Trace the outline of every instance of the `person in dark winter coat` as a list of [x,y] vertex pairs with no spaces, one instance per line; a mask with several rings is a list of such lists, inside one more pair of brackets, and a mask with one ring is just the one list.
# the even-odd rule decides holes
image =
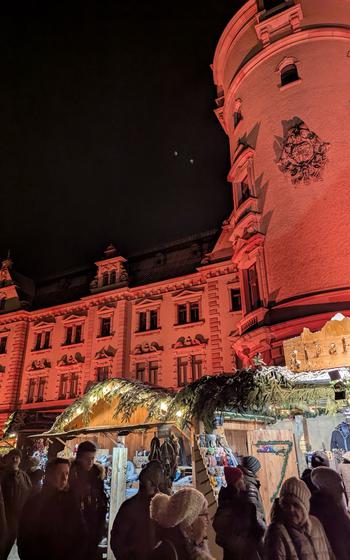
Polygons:
[[159,485],[163,479],[163,470],[160,461],[153,460],[142,470],[139,476],[139,491],[135,496],[125,501],[121,506],[115,518],[111,533],[111,547],[115,557],[119,560],[147,560],[155,544],[155,524],[150,517],[150,505],[152,497],[158,492]]
[[312,495],[310,502],[310,513],[319,519],[323,526],[337,560],[348,560],[350,556],[350,519],[345,508],[344,489],[341,477],[337,472],[332,469],[325,467],[318,467],[313,470],[311,476],[312,483],[316,487],[316,491]]
[[310,500],[311,494],[306,484],[301,480],[295,477],[291,477],[284,482],[281,489],[279,498],[275,501],[271,513],[271,523],[267,531],[264,542],[264,560],[336,560],[322,525],[318,519],[309,514]]
[[227,487],[222,487],[219,494],[218,507],[213,522],[213,527],[216,533],[216,543],[224,549],[224,560],[256,560],[260,558],[260,553],[262,549],[262,540],[264,533],[264,526],[258,520],[257,509],[250,499],[248,493],[242,470],[240,468],[226,467],[224,469]]
[[75,496],[85,521],[88,531],[88,538],[87,545],[88,553],[85,560],[94,560],[99,557],[98,545],[104,534],[107,509],[107,499],[104,489],[104,470],[102,466],[95,464],[96,448],[94,444],[89,441],[84,441],[78,447],[76,460],[71,466],[69,478],[69,485]]
[[84,560],[86,551],[84,547],[87,535],[87,530],[82,515],[72,491],[68,487],[68,480],[70,464],[67,459],[57,458],[47,465],[45,481],[42,490],[31,497],[24,506],[20,522],[17,541],[18,553],[21,560]]
[[265,512],[260,492],[260,488],[261,484],[257,477],[257,473],[260,469],[261,465],[258,459],[252,456],[245,456],[242,461],[242,465],[239,466],[243,473],[247,491],[248,493],[248,498],[253,504],[256,507],[258,519],[263,527],[266,527],[266,519]]
[[31,483],[28,476],[20,467],[22,455],[20,449],[13,449],[5,456],[5,468],[2,474],[1,482],[7,525],[6,535],[1,560],[6,560],[8,557],[15,542],[17,536],[19,520],[22,512],[23,507],[31,492]]
[[316,489],[311,480],[311,474],[313,469],[321,466],[324,467],[329,467],[330,465],[329,460],[325,452],[321,451],[316,451],[312,454],[311,461],[311,468],[308,468],[303,471],[301,478],[305,483],[308,487],[312,495]]

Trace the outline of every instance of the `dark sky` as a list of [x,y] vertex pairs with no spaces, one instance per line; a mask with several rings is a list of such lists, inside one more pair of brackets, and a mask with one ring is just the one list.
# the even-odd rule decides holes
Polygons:
[[230,188],[225,179],[229,168],[228,141],[213,112],[215,95],[210,67],[216,44],[222,31],[240,3],[236,0],[154,1],[139,0],[59,1],[13,0],[0,8],[0,142],[1,228],[0,252],[2,256],[11,248],[17,270],[36,278],[93,263],[107,244],[113,240],[123,255],[135,253],[148,247],[218,226],[231,210]]

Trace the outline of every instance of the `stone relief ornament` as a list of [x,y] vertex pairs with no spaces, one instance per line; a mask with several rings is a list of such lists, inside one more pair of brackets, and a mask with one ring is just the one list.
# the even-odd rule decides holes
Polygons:
[[77,364],[84,363],[85,359],[80,353],[76,353],[74,356],[66,354],[62,356],[63,357],[59,360],[58,360],[57,364],[59,367],[66,366],[76,365]]
[[317,180],[321,179],[321,175],[324,167],[327,161],[327,153],[329,146],[329,142],[324,142],[313,132],[307,127],[305,123],[301,123],[294,126],[289,129],[283,143],[282,152],[278,164],[281,171],[290,175],[293,184],[302,183],[307,183],[313,180]]
[[35,371],[51,367],[51,363],[48,360],[44,359],[40,359],[32,361],[28,369],[31,371]]
[[139,344],[135,347],[134,354],[142,354],[154,352],[161,351],[163,350],[163,346],[161,346],[156,342],[150,342],[152,343],[145,342],[147,343]]

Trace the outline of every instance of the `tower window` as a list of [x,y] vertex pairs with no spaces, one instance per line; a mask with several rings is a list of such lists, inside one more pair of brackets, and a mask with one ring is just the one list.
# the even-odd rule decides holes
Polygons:
[[239,288],[235,288],[230,290],[231,302],[231,311],[240,311],[242,307],[241,302],[241,293]]
[[102,286],[107,286],[109,283],[109,276],[108,272],[104,272],[102,278]]
[[5,354],[6,352],[7,341],[7,337],[1,337],[0,340],[0,354]]
[[288,64],[282,68],[280,73],[281,77],[281,86],[284,86],[295,81],[299,80],[299,77],[297,68],[295,64]]
[[116,271],[114,270],[110,273],[110,277],[109,282],[111,284],[115,284],[116,282]]
[[234,124],[234,128],[236,128],[243,117],[242,116],[241,109],[239,108],[235,111],[234,112],[233,116]]
[[150,310],[150,330],[154,330],[158,328],[158,315],[157,310]]
[[0,311],[3,311],[5,308],[6,298],[2,297],[1,299],[0,297]]
[[256,309],[261,306],[260,297],[260,293],[256,266],[255,264],[246,270],[246,281],[247,299],[246,297],[247,311],[248,313]]
[[199,304],[197,303],[191,303],[190,306],[190,322],[198,322],[199,320]]

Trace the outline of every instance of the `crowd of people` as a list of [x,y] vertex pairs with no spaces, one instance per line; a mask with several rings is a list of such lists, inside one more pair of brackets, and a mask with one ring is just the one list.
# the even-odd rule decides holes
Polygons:
[[104,476],[102,467],[95,462],[96,446],[87,440],[79,445],[76,458],[73,462],[63,458],[57,458],[47,464],[45,473],[39,469],[25,471],[21,469],[21,452],[17,449],[11,450],[5,457],[0,470],[0,560],[7,560],[16,539],[20,560],[96,560],[100,558],[98,545],[104,533],[107,508],[107,498],[104,491]]
[[[150,461],[140,474],[138,493],[122,504],[115,518],[110,537],[111,548],[117,560],[214,560],[208,546],[207,534],[211,522],[216,535],[216,542],[223,550],[224,560],[348,560],[350,556],[350,523],[346,489],[342,478],[335,470],[331,469],[326,455],[320,452],[314,454],[310,468],[304,472],[301,479],[294,477],[285,480],[272,508],[270,525],[267,525],[258,476],[260,464],[256,457],[246,456],[239,467],[225,467],[226,486],[220,490],[217,510],[213,519],[209,519],[207,500],[202,493],[191,487],[185,487],[171,495],[160,492],[164,478],[163,465],[157,460]],[[100,542],[105,533],[107,502],[103,482],[103,468],[95,462],[96,448],[93,443],[86,441],[79,445],[75,461],[57,458],[48,463],[45,473],[37,468],[21,469],[21,452],[15,448],[8,453],[0,469],[0,560],[6,560],[16,539],[20,560],[98,560],[101,556]]]

